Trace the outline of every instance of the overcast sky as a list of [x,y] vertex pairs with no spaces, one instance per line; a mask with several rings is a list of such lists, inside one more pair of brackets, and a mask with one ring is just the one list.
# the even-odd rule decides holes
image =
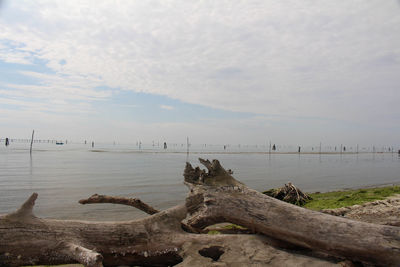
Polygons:
[[153,140],[183,142],[188,135],[194,143],[265,143],[272,139],[275,143],[304,144],[327,143],[400,145],[400,2],[394,0],[294,1],[221,1],[108,1],[45,1],[2,1],[0,9],[0,137],[28,137],[34,128],[38,138],[65,138],[78,141],[88,139],[134,143],[138,140],[149,143]]

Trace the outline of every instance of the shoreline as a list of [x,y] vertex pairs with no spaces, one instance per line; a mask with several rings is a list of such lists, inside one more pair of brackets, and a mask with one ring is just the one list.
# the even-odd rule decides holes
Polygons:
[[384,187],[399,186],[400,186],[400,182],[391,182],[387,183],[382,183],[370,185],[366,185],[361,187],[346,187],[338,190],[326,191],[322,191],[308,192],[306,191],[307,194],[321,194],[337,192],[342,192],[359,190],[368,189],[376,189]]

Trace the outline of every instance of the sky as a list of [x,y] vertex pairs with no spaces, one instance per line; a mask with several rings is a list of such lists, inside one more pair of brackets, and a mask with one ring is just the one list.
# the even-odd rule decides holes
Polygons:
[[0,137],[29,138],[33,128],[38,139],[59,138],[78,141],[87,139],[105,142],[134,143],[138,140],[149,143],[153,140],[185,143],[187,135],[193,143],[221,143],[264,144],[270,141],[283,144],[376,144],[400,146],[400,1],[392,0],[303,1],[289,0],[278,1],[262,0],[226,1],[222,0],[120,1],[2,0],[0,4]]

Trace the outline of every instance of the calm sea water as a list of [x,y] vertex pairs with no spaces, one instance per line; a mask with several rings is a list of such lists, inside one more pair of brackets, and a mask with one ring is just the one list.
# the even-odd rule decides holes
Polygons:
[[[177,146],[167,150],[167,152],[149,147],[138,151],[135,146],[109,145],[98,145],[93,149],[87,145],[70,144],[59,146],[52,144],[35,144],[32,156],[30,156],[28,144],[12,143],[8,148],[2,143],[0,147],[0,214],[11,212],[18,207],[35,191],[39,194],[34,211],[37,216],[49,218],[97,220],[126,220],[147,216],[142,211],[120,205],[104,204],[80,205],[77,200],[89,197],[94,193],[139,198],[158,209],[166,209],[184,201],[187,189],[183,182],[183,169],[187,160],[196,165],[199,157],[210,159],[218,158],[224,167],[232,169],[235,177],[250,187],[260,191],[281,186],[290,181],[303,190],[308,192],[337,190],[349,188],[356,188],[379,185],[400,183],[400,159],[397,153],[323,154],[273,154],[247,153],[225,154],[221,148],[190,148],[194,151],[187,157],[184,146]],[[202,153],[194,153],[195,150]]]

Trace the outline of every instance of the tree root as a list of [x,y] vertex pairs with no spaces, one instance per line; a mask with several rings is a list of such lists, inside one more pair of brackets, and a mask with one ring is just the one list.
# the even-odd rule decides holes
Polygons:
[[290,182],[282,187],[277,189],[273,189],[263,192],[264,194],[289,203],[301,206],[303,206],[307,201],[312,200],[311,196],[303,192],[295,186]]

